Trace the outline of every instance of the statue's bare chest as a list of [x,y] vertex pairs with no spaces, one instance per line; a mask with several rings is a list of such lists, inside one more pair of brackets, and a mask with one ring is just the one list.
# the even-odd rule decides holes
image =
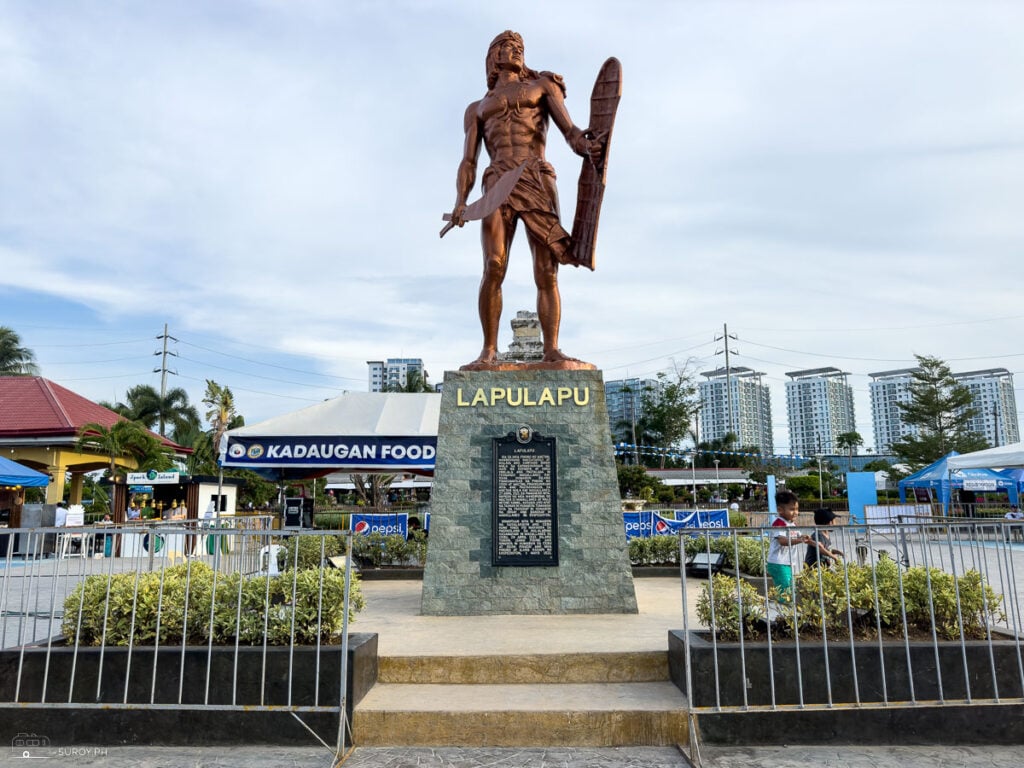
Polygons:
[[494,118],[502,118],[517,115],[535,118],[538,111],[542,108],[544,92],[541,87],[533,83],[511,83],[497,86],[493,89],[480,101],[479,114],[482,120],[486,122]]

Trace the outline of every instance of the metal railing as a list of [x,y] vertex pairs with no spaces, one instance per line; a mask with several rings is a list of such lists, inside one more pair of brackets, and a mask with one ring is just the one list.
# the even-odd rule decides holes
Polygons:
[[[348,622],[353,601],[350,534],[331,531],[272,531],[255,517],[203,527],[183,523],[72,528],[0,529],[0,702],[26,708],[185,709],[287,711],[336,755],[343,752],[347,728]],[[328,745],[301,718],[312,711],[338,714],[337,744]]]
[[[791,588],[778,585],[768,576],[770,539],[780,528],[731,529],[720,536],[681,537],[682,586],[684,629],[681,639],[685,665],[684,685],[692,713],[847,707],[891,707],[975,703],[1024,703],[1024,663],[1020,640],[1024,626],[1024,593],[1017,585],[1024,576],[1024,528],[1007,522],[927,518],[864,526],[829,526],[830,548],[843,552],[822,566],[803,566],[807,544],[792,547],[796,567]],[[806,527],[781,529],[787,535],[822,530]]]

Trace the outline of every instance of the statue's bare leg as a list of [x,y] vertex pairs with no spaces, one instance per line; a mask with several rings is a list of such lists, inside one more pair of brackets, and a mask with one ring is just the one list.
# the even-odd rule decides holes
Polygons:
[[544,362],[574,361],[576,360],[562,353],[558,347],[561,307],[557,278],[558,274],[558,261],[551,249],[545,244],[535,240],[531,236],[530,244],[533,255],[534,277],[537,290],[537,309],[543,337]]
[[481,238],[484,260],[484,269],[479,291],[478,308],[483,334],[483,347],[478,359],[469,365],[489,365],[497,362],[497,343],[500,319],[503,305],[502,292],[502,284],[507,270],[509,246],[508,226],[500,210],[483,219],[481,229]]

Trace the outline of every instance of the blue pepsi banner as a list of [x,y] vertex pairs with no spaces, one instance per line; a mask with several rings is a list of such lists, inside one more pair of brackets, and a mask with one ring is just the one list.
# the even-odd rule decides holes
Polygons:
[[349,469],[413,470],[433,471],[436,452],[436,437],[358,437],[336,436],[313,437],[307,436],[229,436],[223,466],[252,469],[299,467]]
[[350,524],[352,532],[356,534],[368,535],[372,533],[379,533],[383,535],[393,535],[398,534],[408,538],[408,513],[382,514],[372,514],[352,513],[350,517]]
[[639,511],[635,512],[623,512],[626,537],[627,541],[633,538],[640,537],[648,537],[651,535],[652,523],[652,511]]
[[692,529],[728,528],[728,511],[725,509],[713,510],[695,511],[676,515],[676,519],[668,519],[659,514],[655,513],[653,518],[652,535],[672,535]]
[[624,512],[623,517],[627,540],[638,537],[649,537],[653,535],[675,535],[686,530],[697,529],[724,529],[728,527],[728,509],[702,510],[690,512],[675,512],[675,520],[657,511]]

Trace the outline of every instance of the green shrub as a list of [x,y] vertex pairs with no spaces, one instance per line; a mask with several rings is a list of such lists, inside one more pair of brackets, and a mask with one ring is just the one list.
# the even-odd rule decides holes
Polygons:
[[[852,624],[855,633],[873,635],[880,629],[885,636],[931,635],[933,616],[936,635],[944,639],[958,639],[962,634],[967,638],[985,637],[985,627],[1006,619],[1002,609],[1002,597],[987,585],[983,589],[980,574],[972,570],[958,578],[936,568],[912,567],[902,574],[903,602],[906,613],[906,627],[903,622],[903,608],[900,603],[900,566],[890,558],[881,558],[875,567],[845,564],[829,569],[806,568],[794,579],[797,596],[797,621],[802,628],[826,631],[831,634],[846,637]],[[959,591],[960,613],[956,610]]]
[[648,565],[651,563],[651,552],[650,539],[641,537],[636,537],[629,540],[628,545],[628,551],[630,564],[639,566]]
[[[343,618],[344,575],[342,571],[314,569],[287,571],[277,576],[218,575],[214,595],[214,572],[208,565],[194,561],[160,571],[87,576],[64,601],[63,635],[84,645],[153,645],[159,636],[160,645],[183,645],[206,644],[212,636],[214,644],[263,644],[279,645],[312,643],[330,640],[340,632]],[[350,589],[350,621],[366,604],[355,578]]]
[[400,534],[389,534],[384,537],[383,546],[383,562],[388,565],[395,566],[401,566],[406,565],[411,558],[412,548],[405,537]]
[[408,540],[400,534],[384,535],[378,532],[355,535],[353,539],[353,554],[365,567],[378,568],[382,566],[404,567],[417,560],[421,563],[425,563],[427,544],[427,537],[423,531],[413,531]]
[[314,528],[320,530],[328,530],[347,531],[349,526],[349,515],[346,513],[330,511],[332,512],[317,512],[314,517]]
[[657,535],[649,538],[650,562],[656,564],[672,565],[679,563],[679,552],[680,544],[679,537],[675,535]]
[[741,629],[745,637],[753,635],[755,623],[765,618],[765,601],[753,586],[743,580],[723,574],[715,574],[698,596],[696,611],[698,619],[707,626],[715,628],[717,638],[722,641],[739,640]]
[[741,573],[756,576],[763,576],[768,544],[768,540],[753,536],[724,535],[709,537],[701,535],[688,538],[685,542],[685,551],[688,558],[699,552],[710,552],[724,555],[723,568],[737,569],[737,549],[739,558],[738,569]]
[[428,541],[428,537],[426,532],[422,530],[410,531],[409,539],[410,553],[412,558],[420,564],[426,564]]
[[728,521],[729,527],[736,528],[742,528],[747,527],[747,519],[745,514],[739,511],[730,511],[728,514]]
[[282,549],[278,553],[278,565],[282,570],[296,568],[301,570],[319,568],[327,558],[338,556],[345,552],[345,539],[341,536],[291,536],[284,540]]

